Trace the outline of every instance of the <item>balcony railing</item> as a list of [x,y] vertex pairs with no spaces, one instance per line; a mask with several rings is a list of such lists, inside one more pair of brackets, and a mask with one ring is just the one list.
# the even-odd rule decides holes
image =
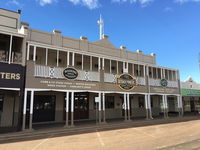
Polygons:
[[[112,83],[116,83],[116,78],[118,75],[117,74],[113,74],[105,73],[104,76],[104,82]],[[136,79],[136,83],[139,85],[145,85],[145,78],[143,77],[137,77]]]
[[[149,79],[149,82],[150,86],[161,86],[160,81],[162,80],[158,79]],[[167,87],[177,88],[178,86],[178,82],[176,81],[169,81],[168,79],[168,83]]]
[[[49,78],[58,79],[63,79],[66,77],[63,77],[62,73],[65,68],[53,67],[46,66],[40,65],[35,65],[34,76],[37,77]],[[100,74],[99,72],[85,71],[81,70],[77,70],[78,72],[78,76],[75,80],[92,81],[94,81],[99,82],[100,80]]]
[[[13,63],[17,63],[18,64],[22,62],[22,54],[17,52],[12,52],[11,54],[11,58],[10,62]],[[5,51],[1,50],[0,51],[0,62],[5,62],[6,64],[9,60],[9,53]]]

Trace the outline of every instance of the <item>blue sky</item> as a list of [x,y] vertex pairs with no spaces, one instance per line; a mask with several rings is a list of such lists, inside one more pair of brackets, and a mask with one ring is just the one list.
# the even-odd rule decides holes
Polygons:
[[198,63],[198,54],[200,51],[200,0],[0,0],[0,7],[17,11],[17,9],[22,9],[22,15],[21,20],[24,21],[29,22],[31,28],[34,28],[50,32],[54,29],[58,29],[61,30],[63,35],[78,38],[82,35],[87,36],[90,41],[95,41],[99,39],[99,28],[96,21],[99,19],[99,14],[102,14],[105,24],[105,34],[109,35],[109,39],[116,47],[120,47],[122,45],[126,46],[128,50],[136,51],[138,49],[142,49],[144,54],[149,54],[153,52],[157,54],[157,65],[180,69],[181,80],[185,80],[190,74],[196,81],[200,82],[200,73]]

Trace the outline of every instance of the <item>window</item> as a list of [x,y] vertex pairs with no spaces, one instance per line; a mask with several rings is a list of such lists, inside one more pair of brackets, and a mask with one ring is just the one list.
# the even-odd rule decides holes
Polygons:
[[3,107],[4,95],[2,94],[0,94],[0,112],[3,112]]
[[140,96],[138,97],[139,103],[139,108],[144,108],[145,106],[144,101],[144,97]]
[[114,109],[114,96],[106,96],[105,103],[105,108],[108,109]]

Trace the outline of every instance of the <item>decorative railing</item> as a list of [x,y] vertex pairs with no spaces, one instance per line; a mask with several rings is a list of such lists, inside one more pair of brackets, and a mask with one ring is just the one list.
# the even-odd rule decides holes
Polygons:
[[[62,79],[66,78],[62,75],[62,73],[65,68],[53,67],[46,66],[40,65],[35,65],[34,76],[36,77],[51,78],[58,79]],[[99,72],[85,71],[81,70],[77,70],[78,72],[78,76],[75,80],[93,81],[99,82],[100,80],[100,74]]]
[[[116,83],[116,77],[119,75],[115,74],[104,73],[104,82],[112,83]],[[136,79],[136,83],[139,85],[145,85],[145,78],[141,77],[137,77]]]
[[[151,79],[150,77],[149,82],[150,86],[161,86],[161,82],[160,84],[161,80],[159,79]],[[172,87],[177,88],[178,86],[178,82],[176,81],[169,81],[168,79],[168,83],[167,87]]]

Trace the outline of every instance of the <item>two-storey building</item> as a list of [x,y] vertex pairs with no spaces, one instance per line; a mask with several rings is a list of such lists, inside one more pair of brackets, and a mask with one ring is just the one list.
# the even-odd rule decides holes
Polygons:
[[0,9],[0,131],[6,131],[7,128],[11,128],[15,129],[21,125],[20,121],[22,106],[23,95],[24,83],[25,56],[26,42],[25,36],[24,29],[21,25],[20,18],[20,11],[16,12]]

